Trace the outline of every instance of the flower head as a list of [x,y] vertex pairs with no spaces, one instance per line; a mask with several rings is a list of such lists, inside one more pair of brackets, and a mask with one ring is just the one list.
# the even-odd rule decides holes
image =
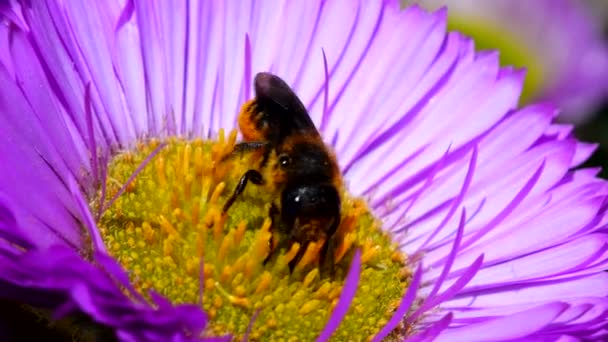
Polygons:
[[[0,65],[0,296],[52,311],[53,319],[80,312],[126,341],[230,339],[229,333],[247,337],[303,336],[307,339],[350,338],[467,341],[512,340],[601,339],[605,336],[608,288],[605,208],[608,185],[595,177],[597,170],[570,170],[585,160],[595,147],[572,139],[571,127],[552,123],[557,111],[547,103],[516,109],[524,73],[499,66],[496,52],[475,53],[473,42],[458,33],[446,33],[446,11],[430,14],[416,7],[401,11],[397,1],[330,1],[197,2],[116,1],[85,3],[81,1],[20,1],[1,4]],[[286,267],[299,246],[281,247],[266,261],[273,247],[265,205],[276,195],[254,189],[225,216],[220,211],[226,185],[235,184],[249,157],[221,164],[236,139],[223,133],[235,127],[238,109],[253,96],[253,75],[260,70],[280,75],[297,93],[326,142],[334,149],[346,183],[335,275],[317,268],[315,244],[291,273]],[[320,323],[317,327],[306,317],[312,313]]]
[[510,0],[502,1],[464,0],[451,1],[441,0],[414,1],[428,8],[448,7],[449,15],[449,27],[470,35],[474,38],[478,48],[500,50],[502,64],[527,68],[527,74],[521,101],[528,103],[532,100],[544,100],[556,103],[562,110],[560,118],[568,122],[581,123],[588,119],[596,107],[604,101],[608,93],[608,47],[602,36],[602,29],[600,20],[592,15],[590,6],[584,2],[566,0],[516,1]]

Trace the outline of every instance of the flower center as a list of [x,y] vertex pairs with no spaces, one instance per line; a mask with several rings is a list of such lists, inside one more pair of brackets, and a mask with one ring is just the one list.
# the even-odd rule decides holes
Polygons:
[[[360,248],[362,264],[358,288],[347,315],[334,335],[337,340],[351,340],[374,336],[389,320],[399,304],[411,277],[405,262],[406,258],[387,234],[381,230],[380,222],[373,217],[362,200],[342,193],[342,220],[335,237],[338,242],[334,250],[335,264],[331,273],[319,266],[319,244],[309,244],[304,255],[291,272],[289,265],[300,247],[297,243],[274,248],[270,238],[282,240],[284,234],[269,217],[269,205],[278,195],[265,191],[263,187],[251,183],[224,215],[221,209],[241,177],[253,164],[247,153],[235,158],[225,158],[234,146],[236,132],[226,139],[221,131],[218,141],[168,139],[162,146],[159,141],[140,142],[134,150],[117,154],[108,166],[106,206],[98,224],[108,250],[129,272],[136,289],[145,295],[153,289],[176,303],[200,303],[211,319],[206,335],[232,334],[243,336],[251,322],[250,339],[268,340],[297,338],[303,340],[315,339],[325,326],[338,300],[355,251]],[[94,209],[99,208],[100,196],[90,204]]]

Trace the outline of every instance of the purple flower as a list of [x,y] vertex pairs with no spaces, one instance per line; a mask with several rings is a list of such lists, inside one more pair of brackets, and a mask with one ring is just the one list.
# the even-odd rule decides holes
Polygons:
[[602,24],[599,17],[594,17],[589,4],[583,1],[569,0],[542,0],[538,1],[512,0],[484,1],[480,0],[423,0],[413,1],[431,9],[448,6],[450,27],[473,36],[477,45],[483,48],[498,49],[501,54],[501,61],[506,64],[524,67],[528,70],[524,87],[523,100],[544,100],[553,102],[561,108],[560,119],[575,123],[581,123],[587,120],[596,108],[605,100],[608,93],[608,46],[602,36]]
[[[350,192],[364,197],[404,251],[414,272],[409,288],[376,340],[382,339],[403,321],[407,341],[603,340],[607,335],[608,295],[606,210],[608,187],[594,169],[572,170],[589,156],[595,147],[573,139],[570,126],[551,123],[557,112],[550,104],[537,104],[516,110],[524,72],[500,67],[496,52],[476,53],[472,41],[458,33],[446,33],[446,11],[430,14],[415,7],[400,12],[398,1],[319,1],[212,2],[110,1],[23,1],[1,4],[0,72],[0,296],[53,310],[56,319],[72,312],[82,312],[126,341],[176,341],[201,339],[211,320],[197,303],[177,304],[153,292],[148,299],[135,289],[127,272],[111,256],[96,223],[97,215],[88,204],[106,180],[109,160],[119,151],[134,148],[139,138],[178,136],[190,138],[215,136],[220,128],[233,129],[239,106],[252,96],[251,79],[257,71],[270,71],[284,78],[296,90],[324,137],[335,149]],[[321,338],[326,340],[340,324],[360,279],[360,257],[356,254],[346,284]]]

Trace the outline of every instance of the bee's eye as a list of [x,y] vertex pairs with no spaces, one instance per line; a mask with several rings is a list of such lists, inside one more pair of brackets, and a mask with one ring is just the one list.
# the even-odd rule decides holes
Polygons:
[[288,166],[291,162],[291,158],[286,154],[282,154],[280,155],[279,156],[279,164],[283,167],[284,167]]

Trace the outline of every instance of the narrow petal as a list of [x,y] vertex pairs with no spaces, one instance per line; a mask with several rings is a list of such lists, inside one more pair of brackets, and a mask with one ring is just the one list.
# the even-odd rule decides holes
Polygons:
[[496,319],[481,323],[460,328],[450,330],[439,336],[438,341],[469,341],[467,342],[494,340],[495,341],[508,340],[523,337],[541,329],[549,324],[566,309],[568,305],[560,302],[556,302],[534,308],[521,313]]

